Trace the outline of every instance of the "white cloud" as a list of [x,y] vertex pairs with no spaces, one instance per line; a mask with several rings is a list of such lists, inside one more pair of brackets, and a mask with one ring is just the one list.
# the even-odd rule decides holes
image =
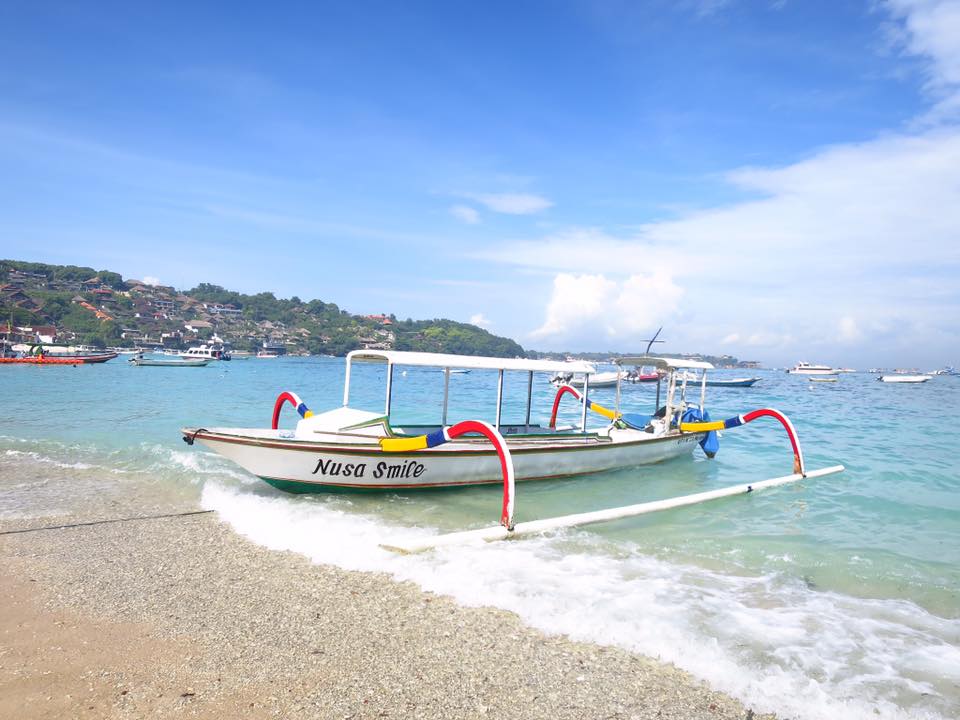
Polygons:
[[[633,275],[660,274],[687,291],[678,302],[684,324],[697,323],[714,328],[708,336],[693,328],[671,333],[672,339],[696,349],[738,330],[742,345],[728,344],[727,351],[768,349],[786,361],[793,354],[820,346],[832,352],[828,341],[839,317],[868,306],[874,322],[896,323],[926,316],[943,331],[954,332],[960,314],[953,271],[960,273],[960,160],[960,128],[943,127],[912,135],[893,135],[862,143],[827,148],[798,163],[782,167],[742,168],[727,174],[728,183],[753,195],[754,199],[689,214],[678,219],[651,223],[628,235],[595,228],[570,228],[535,239],[515,239],[475,252],[481,258],[554,273],[584,273],[614,281]],[[548,319],[533,338],[546,338],[557,323],[563,325],[556,289],[547,311]],[[946,281],[947,291],[932,292]]]
[[861,341],[864,335],[858,326],[856,320],[850,316],[843,316],[838,323],[838,328],[837,341],[843,343],[855,343]]
[[927,117],[928,120],[939,121],[951,116],[956,117],[960,107],[960,18],[960,4],[953,0],[887,0],[885,6],[894,18],[902,22],[902,26],[898,26],[901,43],[907,53],[925,58],[929,61],[926,67],[927,89],[939,100]]
[[536,214],[552,207],[554,203],[543,196],[532,194],[500,193],[502,194],[468,194],[464,196],[482,204],[492,211],[505,214],[518,215]]
[[483,328],[487,328],[491,326],[491,322],[481,313],[476,313],[470,317],[469,322],[471,324]]
[[614,339],[625,346],[638,343],[641,331],[653,329],[674,313],[683,291],[666,274],[633,275],[620,282],[601,275],[558,273],[554,279],[552,296],[547,306],[545,319],[542,325],[531,333],[531,338],[559,343],[591,343],[595,345]]
[[459,220],[467,224],[478,224],[480,221],[480,217],[478,211],[474,208],[464,205],[454,205],[449,210],[450,214]]
[[151,286],[158,286],[161,284],[160,279],[152,276],[145,276],[143,279],[144,284]]
[[720,342],[723,345],[729,345],[736,344],[740,342],[741,337],[739,333],[732,333],[725,336]]

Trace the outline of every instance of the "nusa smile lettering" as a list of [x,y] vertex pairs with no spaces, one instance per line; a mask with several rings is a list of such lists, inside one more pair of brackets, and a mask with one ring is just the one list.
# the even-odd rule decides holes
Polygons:
[[[409,460],[398,463],[378,462],[371,473],[374,478],[400,479],[411,478],[419,478],[425,471],[425,465],[414,460]],[[361,478],[365,476],[367,463],[350,463],[336,462],[331,459],[320,458],[311,474],[327,476],[352,477]]]

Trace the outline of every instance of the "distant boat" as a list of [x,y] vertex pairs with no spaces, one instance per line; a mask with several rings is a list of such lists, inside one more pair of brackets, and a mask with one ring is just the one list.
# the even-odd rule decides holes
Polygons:
[[835,372],[844,374],[848,373],[855,373],[856,371],[855,369],[847,368],[837,368]]
[[0,363],[7,364],[65,365],[72,365],[102,363],[117,357],[117,353],[101,353],[57,355],[38,353],[38,354],[9,357],[0,357]]
[[809,382],[822,383],[837,383],[839,378],[833,377],[818,377],[814,376],[808,378]]
[[206,345],[208,344],[202,344],[198,346],[191,347],[186,351],[179,353],[179,356],[188,359],[226,360],[230,360],[230,354],[223,347],[216,344]]
[[816,365],[801,361],[794,367],[785,371],[789,374],[820,375],[836,375],[839,371],[825,365]]
[[19,364],[70,365],[102,363],[118,356],[116,352],[80,347],[52,345],[28,344],[22,343],[14,344],[4,341],[0,341],[0,364]]
[[[616,386],[619,377],[621,380],[626,378],[626,373],[615,371],[595,373],[590,375],[589,384],[590,388],[596,389]],[[584,384],[584,378],[582,374],[578,374],[575,376],[571,373],[557,373],[551,378],[551,382],[556,385],[567,384],[577,387],[582,387]]]
[[877,378],[878,381],[888,383],[923,383],[929,381],[932,377],[929,375],[915,375],[898,374],[894,375],[884,375]]
[[127,361],[136,366],[159,367],[204,367],[212,360],[209,358],[185,358],[177,360],[146,358],[140,356],[136,356]]
[[761,380],[761,378],[754,377],[752,378],[715,379],[705,381],[706,385],[712,387],[751,387],[757,382]]

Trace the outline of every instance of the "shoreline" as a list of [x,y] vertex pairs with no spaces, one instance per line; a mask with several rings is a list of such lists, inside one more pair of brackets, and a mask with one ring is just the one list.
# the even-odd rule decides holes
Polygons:
[[489,607],[469,608],[386,575],[313,564],[295,553],[274,551],[252,544],[212,514],[21,533],[0,537],[0,572],[5,610],[0,615],[0,633],[5,647],[0,670],[0,715],[6,702],[20,705],[20,718],[180,716],[209,717],[263,716],[340,718],[355,717],[673,718],[768,719],[671,665],[619,649],[547,635],[524,625],[514,613]]

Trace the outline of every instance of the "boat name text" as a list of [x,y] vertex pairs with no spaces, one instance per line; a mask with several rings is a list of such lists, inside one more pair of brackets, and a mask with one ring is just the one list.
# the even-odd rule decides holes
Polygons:
[[[413,460],[409,460],[398,463],[390,463],[383,461],[377,463],[372,472],[374,478],[398,479],[403,478],[418,478],[427,470],[423,464]],[[337,476],[361,478],[365,476],[367,463],[350,463],[336,462],[331,459],[320,458],[312,474],[320,474],[326,476]]]

